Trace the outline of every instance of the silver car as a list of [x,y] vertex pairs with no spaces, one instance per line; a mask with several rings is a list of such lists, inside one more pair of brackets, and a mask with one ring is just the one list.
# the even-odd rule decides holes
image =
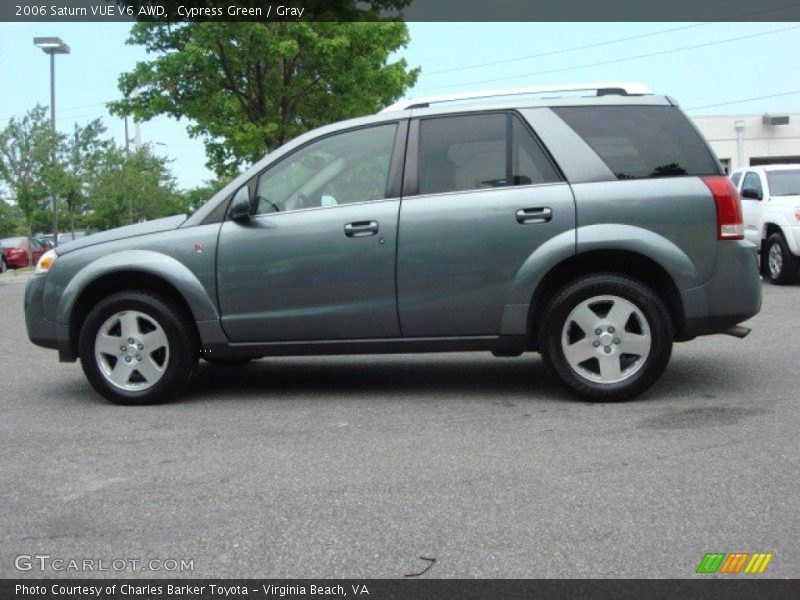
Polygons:
[[640,394],[655,382],[668,364],[673,343],[715,333],[746,334],[738,324],[759,312],[761,295],[755,246],[744,240],[740,200],[709,147],[673,100],[633,83],[508,90],[404,101],[376,115],[338,123],[310,132],[275,150],[229,184],[191,217],[177,216],[100,233],[58,247],[43,257],[26,290],[25,309],[29,337],[35,344],[56,349],[64,362],[79,359],[87,378],[98,392],[113,402],[138,403],[171,400],[191,378],[200,357],[218,365],[277,355],[484,351],[507,357],[538,350],[553,375],[581,398],[600,401],[623,400]]

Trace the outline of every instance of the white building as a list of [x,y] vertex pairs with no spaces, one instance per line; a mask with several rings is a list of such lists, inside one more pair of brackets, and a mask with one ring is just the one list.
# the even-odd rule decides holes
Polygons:
[[782,163],[800,163],[800,113],[777,113],[761,115],[693,116],[693,121],[713,148],[727,172],[740,167]]

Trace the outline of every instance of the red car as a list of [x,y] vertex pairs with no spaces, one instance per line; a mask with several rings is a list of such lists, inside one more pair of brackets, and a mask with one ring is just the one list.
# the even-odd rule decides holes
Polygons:
[[[25,237],[15,237],[0,240],[0,244],[4,248],[6,264],[10,268],[20,268],[37,264],[39,259],[49,248],[41,241],[35,238],[29,239]],[[29,244],[32,251],[32,263],[29,262],[29,257],[28,252]]]

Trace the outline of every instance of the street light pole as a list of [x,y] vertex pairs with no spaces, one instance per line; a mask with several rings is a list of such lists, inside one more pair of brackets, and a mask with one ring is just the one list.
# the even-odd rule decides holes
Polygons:
[[[50,101],[51,127],[54,133],[56,132],[55,103],[55,54],[69,54],[70,50],[69,46],[57,37],[34,37],[33,44],[41,49],[49,55],[50,63]],[[58,239],[59,235],[58,226],[58,214],[59,208],[58,195],[54,194],[52,199],[53,211],[54,215],[53,220],[53,225],[54,245],[58,245]]]

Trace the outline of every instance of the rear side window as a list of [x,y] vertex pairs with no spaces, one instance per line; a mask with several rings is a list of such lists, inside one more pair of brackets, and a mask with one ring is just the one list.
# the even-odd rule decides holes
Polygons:
[[738,187],[739,182],[741,178],[742,174],[741,172],[736,172],[738,173],[734,173],[731,177],[731,180],[734,185]]
[[558,173],[541,147],[517,116],[507,113],[497,113],[425,119],[420,122],[419,163],[419,194],[428,194],[554,182],[559,180]]
[[800,195],[800,170],[781,170],[779,171],[772,171],[767,173],[767,177],[769,184],[771,196],[781,196]]
[[673,176],[700,175],[721,175],[719,167],[699,134],[680,111],[673,107],[665,106],[592,106],[588,107],[559,107],[551,109],[578,134],[582,137],[619,179],[634,179]]

